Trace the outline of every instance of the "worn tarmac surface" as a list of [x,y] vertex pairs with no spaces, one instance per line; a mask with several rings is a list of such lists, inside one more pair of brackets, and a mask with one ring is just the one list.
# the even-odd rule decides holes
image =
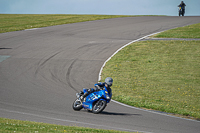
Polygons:
[[100,114],[95,115],[85,110],[75,111],[72,108],[72,104],[75,99],[75,93],[85,88],[91,88],[98,80],[99,70],[107,58],[111,56],[117,49],[130,42],[137,39],[153,33],[200,22],[200,17],[172,17],[160,16],[158,17],[149,16],[141,17],[119,18],[94,21],[62,25],[49,27],[30,30],[12,32],[0,34],[0,117],[4,117],[13,119],[26,120],[48,123],[75,126],[81,126],[97,128],[110,129],[128,131],[137,131],[161,133],[189,133],[196,133],[200,131],[200,122],[196,121],[173,117],[158,113],[127,107],[114,102],[109,103],[105,110]]

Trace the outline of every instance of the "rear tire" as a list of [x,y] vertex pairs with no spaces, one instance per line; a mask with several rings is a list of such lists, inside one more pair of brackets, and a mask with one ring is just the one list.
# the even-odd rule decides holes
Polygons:
[[99,100],[101,101],[97,101],[94,105],[92,109],[92,112],[95,114],[101,113],[105,108],[107,104],[107,102],[103,100]]
[[82,103],[79,99],[76,99],[73,103],[72,107],[75,111],[79,111],[83,108]]

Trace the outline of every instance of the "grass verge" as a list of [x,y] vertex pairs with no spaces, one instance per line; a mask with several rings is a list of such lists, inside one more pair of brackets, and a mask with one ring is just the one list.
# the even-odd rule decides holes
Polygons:
[[[134,43],[126,47],[120,51],[109,61],[107,63],[103,70],[102,79],[104,79],[109,76],[113,77],[114,81],[113,90],[113,99],[129,105],[162,111],[171,113],[178,114],[185,116],[190,116],[200,120],[200,62],[200,41],[142,41],[140,42]],[[192,29],[196,29],[198,24],[175,29],[171,32],[172,30],[161,33],[155,37],[174,37],[174,34],[180,31],[183,31],[186,37],[188,30]],[[190,36],[186,38],[198,38],[198,34]],[[199,33],[200,29],[194,32]],[[178,35],[176,38],[183,37]]]
[[66,24],[73,23],[89,21],[104,19],[114,18],[125,17],[130,17],[132,16],[124,15],[68,15],[58,14],[50,15],[44,14],[46,15],[38,14],[0,14],[0,33],[15,31],[23,30],[27,29],[44,27],[56,25]]
[[94,129],[90,128],[76,127],[65,126],[49,124],[33,122],[25,121],[15,120],[3,118],[0,118],[0,132],[13,133],[47,133],[53,132],[54,133],[127,133],[125,132],[112,130]]
[[166,31],[156,35],[153,37],[164,38],[200,38],[200,23],[192,25],[189,25],[184,27],[180,27]]
[[200,45],[200,41],[140,41],[142,42],[135,43],[125,48],[118,53],[108,62],[103,70],[102,78],[104,78],[109,76],[113,77],[114,81],[113,92],[113,99],[133,106],[146,108],[158,110],[166,112],[185,115],[189,115],[196,118],[200,118],[200,66]]

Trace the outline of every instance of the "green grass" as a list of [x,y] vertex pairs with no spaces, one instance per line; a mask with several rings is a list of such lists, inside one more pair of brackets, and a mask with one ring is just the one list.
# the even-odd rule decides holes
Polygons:
[[183,27],[181,27],[173,29],[166,31],[154,36],[154,37],[163,38],[200,38],[200,23],[196,24]]
[[126,47],[120,51],[109,61],[107,63],[103,70],[102,79],[104,79],[109,76],[113,77],[114,81],[113,90],[113,99],[129,105],[151,109],[194,117],[200,119],[200,51],[200,41],[142,41],[140,42],[134,43]]
[[[196,119],[200,119],[200,50],[200,41],[143,41],[134,43],[126,47],[120,51],[109,61],[107,63],[103,70],[102,79],[104,79],[109,76],[113,77],[114,81],[113,90],[113,99],[133,106],[157,110],[170,113],[179,114],[177,115],[192,117]],[[178,28],[166,31],[161,33],[152,37],[173,38],[200,38],[200,23],[192,25]]]
[[77,127],[75,127],[65,126],[49,124],[33,122],[25,121],[15,120],[3,118],[0,118],[0,132],[3,133],[38,133],[58,133],[127,133],[125,132],[118,131],[112,130],[94,129],[91,128]]
[[[142,42],[134,43],[126,47],[114,56],[106,65],[103,70],[102,79],[108,77],[113,77],[114,81],[113,90],[113,99],[130,105],[163,111],[166,112],[188,116],[191,116],[197,119],[200,119],[200,55],[200,41],[144,41]],[[119,17],[126,17],[128,16],[104,15],[30,15],[0,14],[0,33],[49,26],[72,23],[96,20]],[[71,127],[48,124],[0,118],[0,132],[52,132],[75,132],[79,133],[92,132],[117,132],[119,131],[93,129],[89,128]],[[167,31],[157,35],[154,37],[173,38],[200,38],[200,24],[178,28]]]
[[46,15],[36,14],[38,15],[34,14],[30,15],[31,14],[0,14],[0,33],[15,31],[23,30],[27,29],[43,27],[58,25],[65,24],[81,22],[87,21],[91,21],[96,20],[113,18],[124,17],[130,17],[132,16],[124,15],[64,15],[60,14],[50,15],[44,14]]

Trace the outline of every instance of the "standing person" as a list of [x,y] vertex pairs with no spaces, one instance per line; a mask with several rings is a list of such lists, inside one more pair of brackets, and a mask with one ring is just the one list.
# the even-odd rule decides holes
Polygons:
[[[185,12],[185,8],[186,4],[182,1],[181,2],[178,6],[179,7],[181,7],[182,11],[182,16],[184,16]],[[179,11],[179,17],[180,15],[180,9]]]

